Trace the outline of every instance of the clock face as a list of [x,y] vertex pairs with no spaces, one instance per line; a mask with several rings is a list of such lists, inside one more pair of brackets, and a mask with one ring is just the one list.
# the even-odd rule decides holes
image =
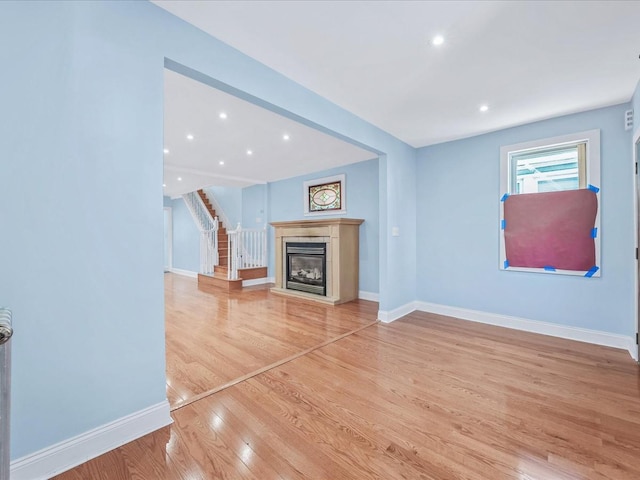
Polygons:
[[335,210],[341,210],[341,182],[328,183],[330,184],[317,185],[309,188],[309,210],[312,211]]

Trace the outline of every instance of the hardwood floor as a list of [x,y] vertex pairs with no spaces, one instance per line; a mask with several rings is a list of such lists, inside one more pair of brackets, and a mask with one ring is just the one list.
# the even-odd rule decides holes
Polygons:
[[376,324],[245,381],[173,412],[174,424],[106,454],[56,478],[60,480],[85,479],[119,480],[124,479],[330,479],[515,479],[640,479],[640,369],[625,351],[478,324],[425,313],[414,313],[391,324]]
[[338,337],[376,321],[378,303],[366,301],[359,301],[335,307],[273,295],[269,291],[269,286],[246,288],[239,292],[225,292],[214,288],[198,287],[195,279],[173,274],[165,274],[166,349],[167,353],[167,396],[172,408],[182,406],[239,379],[243,379]]

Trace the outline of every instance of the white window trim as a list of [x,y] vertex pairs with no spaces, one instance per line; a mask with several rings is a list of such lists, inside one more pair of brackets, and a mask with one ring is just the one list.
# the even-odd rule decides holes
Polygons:
[[[504,146],[500,150],[500,199],[506,194],[511,195],[510,188],[510,180],[511,170],[510,154],[517,152],[545,147],[559,146],[567,144],[586,142],[586,176],[586,186],[592,185],[600,189],[600,172],[601,168],[600,155],[600,130],[596,129],[583,132]],[[504,263],[506,259],[506,254],[504,232],[501,228],[501,222],[504,217],[504,202],[500,201],[500,209],[498,223],[500,242],[499,268],[503,270],[563,275],[584,276],[586,272],[569,270],[556,270],[552,271],[541,268],[509,267],[505,268]],[[597,230],[597,235],[595,239],[595,251],[596,265],[600,268],[591,277],[600,277],[602,269],[600,261],[601,241],[600,215],[601,211],[600,191],[598,195],[598,207],[594,226]]]
[[[303,183],[304,216],[318,216],[339,215],[343,215],[347,213],[346,198],[346,178],[345,174],[331,176],[310,180]],[[341,182],[341,187],[340,191],[341,195],[341,210],[310,211],[309,206],[309,195],[308,197],[309,187],[322,184],[339,182]]]

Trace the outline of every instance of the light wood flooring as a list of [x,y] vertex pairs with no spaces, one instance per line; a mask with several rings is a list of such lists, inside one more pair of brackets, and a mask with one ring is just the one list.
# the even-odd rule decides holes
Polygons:
[[180,407],[207,394],[272,366],[376,321],[378,304],[370,301],[357,301],[335,307],[270,294],[268,285],[246,288],[238,292],[226,292],[214,287],[198,287],[195,279],[173,274],[165,274],[165,313],[167,373],[167,396],[172,408]]
[[[441,316],[415,312],[393,323],[370,326],[266,372],[172,412],[175,423],[58,476],[58,480],[97,479],[107,480],[138,479],[194,480],[199,479],[388,479],[489,479],[540,480],[585,479],[636,480],[640,478],[640,368],[624,351],[468,322]],[[327,322],[339,311],[327,309]],[[282,315],[297,315],[297,309],[287,313],[285,308]]]

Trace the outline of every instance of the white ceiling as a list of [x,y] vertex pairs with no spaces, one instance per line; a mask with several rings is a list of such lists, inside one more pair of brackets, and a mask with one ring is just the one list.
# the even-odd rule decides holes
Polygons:
[[[490,1],[283,1],[161,1],[153,2],[415,147],[471,136],[546,118],[629,101],[640,75],[640,1]],[[435,47],[429,42],[437,33],[446,37],[443,46]],[[489,110],[482,114],[478,109],[481,104],[489,104]]]
[[[164,194],[172,197],[210,185],[240,187],[269,182],[374,158],[376,154],[350,144],[243,100],[169,70],[165,70],[164,147],[169,152],[164,154]],[[222,111],[228,116],[224,119],[220,118]],[[188,140],[187,135],[193,135],[193,140]],[[289,136],[288,141],[283,138],[284,134]]]

